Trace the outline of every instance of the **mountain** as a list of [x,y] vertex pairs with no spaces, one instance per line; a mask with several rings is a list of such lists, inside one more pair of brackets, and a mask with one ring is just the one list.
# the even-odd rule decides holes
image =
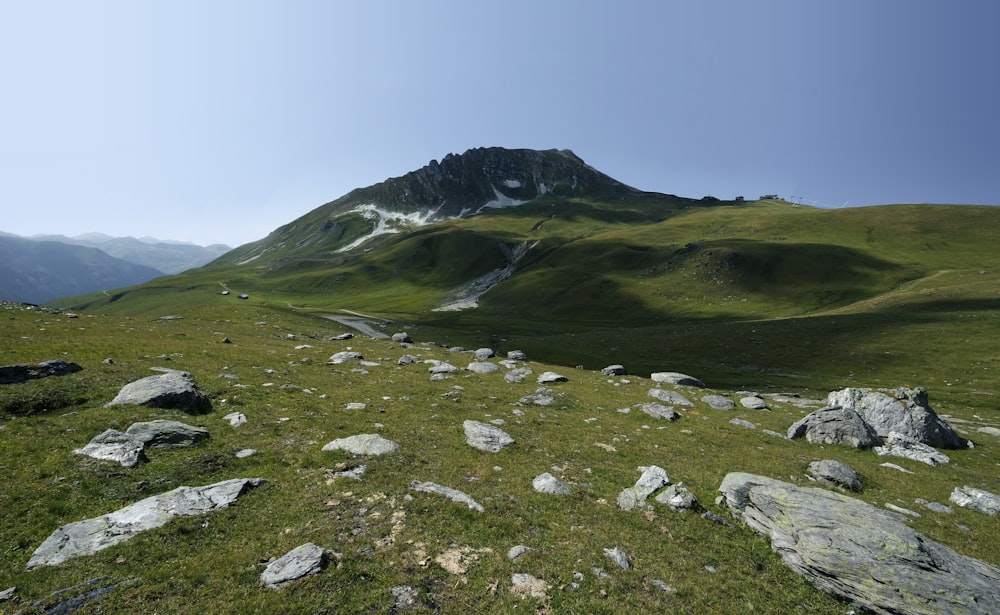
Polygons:
[[229,251],[231,247],[220,244],[201,246],[195,244],[151,238],[115,237],[100,233],[89,233],[70,237],[59,235],[44,235],[31,237],[31,239],[64,243],[98,248],[112,256],[136,264],[154,268],[163,273],[170,274],[201,266]]
[[150,267],[134,264],[112,256],[96,248],[70,245],[58,242],[31,240],[2,234],[0,238],[0,299],[33,303],[45,303],[58,298],[133,285],[161,276],[161,272]]

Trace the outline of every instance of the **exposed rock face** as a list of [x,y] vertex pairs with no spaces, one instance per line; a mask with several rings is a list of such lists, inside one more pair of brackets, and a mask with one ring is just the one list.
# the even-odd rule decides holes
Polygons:
[[212,404],[208,397],[200,390],[187,372],[169,371],[162,374],[143,378],[125,385],[108,405],[136,405],[159,408],[177,409],[190,414],[202,414],[212,411]]
[[496,453],[506,447],[515,443],[514,439],[511,436],[501,429],[492,425],[470,420],[466,420],[463,424],[467,443],[476,449],[488,452]]
[[674,372],[653,372],[650,377],[654,382],[690,386],[701,388],[705,388],[705,384],[699,379],[682,373]]
[[827,405],[848,408],[856,411],[867,423],[871,425],[879,436],[887,438],[891,432],[895,432],[921,443],[937,448],[956,449],[967,447],[968,442],[956,434],[952,428],[936,414],[934,410],[929,406],[927,392],[922,388],[909,389],[905,388],[873,390],[864,388],[847,388],[832,392],[827,397]]
[[861,449],[868,449],[881,443],[879,436],[871,426],[854,410],[837,407],[827,407],[815,411],[790,426],[787,433],[789,439],[805,438],[808,442],[816,444],[842,444]]
[[858,492],[861,488],[861,480],[857,473],[847,465],[835,460],[823,460],[811,462],[808,467],[809,473],[820,482],[847,489]]
[[328,451],[341,450],[358,455],[381,455],[395,452],[399,448],[398,444],[377,434],[361,434],[334,440],[323,446],[322,451]]
[[815,586],[877,613],[891,614],[988,613],[1000,612],[1000,570],[983,562],[959,554],[945,546],[930,540],[906,525],[902,516],[835,492],[819,488],[804,488],[765,477],[742,473],[730,473],[724,479],[719,489],[731,511],[758,533],[770,539],[772,548],[792,570],[808,578]]
[[949,500],[959,506],[965,507],[992,516],[1000,515],[1000,496],[986,491],[967,486],[959,488],[957,486],[949,498]]
[[195,427],[178,421],[166,420],[156,420],[148,422],[133,423],[126,431],[127,434],[140,441],[146,448],[181,448],[191,446],[210,437],[208,430],[200,427]]
[[261,584],[269,588],[279,588],[301,578],[319,573],[324,569],[329,560],[327,551],[313,543],[308,542],[292,550],[268,564],[260,577]]
[[43,378],[51,376],[60,376],[81,371],[82,367],[75,363],[57,359],[42,362],[36,365],[23,364],[0,366],[0,384],[14,384],[24,382],[28,380]]
[[140,532],[162,526],[175,516],[190,516],[204,514],[227,506],[249,489],[267,482],[259,478],[229,480],[201,487],[179,487],[173,490],[141,500],[109,514],[68,524],[58,529],[36,549],[26,566],[28,570],[41,566],[54,566],[74,557],[91,554],[129,539]]

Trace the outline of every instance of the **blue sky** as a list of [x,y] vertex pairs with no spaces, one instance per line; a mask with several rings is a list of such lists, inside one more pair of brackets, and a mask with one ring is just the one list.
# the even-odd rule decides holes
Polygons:
[[525,1],[157,1],[0,3],[0,230],[19,234],[99,232],[235,245],[251,241],[352,189],[404,174],[442,156],[480,146],[571,149],[594,167],[637,188],[694,197],[776,194],[809,204],[832,207],[908,202],[1000,204],[1000,1],[889,0]]

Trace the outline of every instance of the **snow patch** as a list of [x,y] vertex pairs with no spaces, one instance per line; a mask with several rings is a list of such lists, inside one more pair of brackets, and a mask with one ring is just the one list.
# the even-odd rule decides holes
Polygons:
[[496,199],[486,203],[476,210],[476,213],[481,213],[483,210],[493,208],[497,209],[501,208],[512,207],[524,204],[530,201],[514,199],[502,193],[493,185],[493,188]]
[[504,185],[509,188],[518,188],[522,186],[521,181],[508,179],[503,181]]
[[347,252],[375,237],[381,235],[401,232],[403,227],[412,226],[423,226],[431,223],[435,212],[431,211],[415,212],[408,214],[381,209],[373,204],[363,204],[353,209],[350,213],[357,213],[367,220],[374,222],[373,230],[368,234],[361,237],[347,245],[337,250],[337,252]]

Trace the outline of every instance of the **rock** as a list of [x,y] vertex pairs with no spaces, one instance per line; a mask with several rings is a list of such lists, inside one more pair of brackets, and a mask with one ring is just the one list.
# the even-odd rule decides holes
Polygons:
[[674,372],[657,372],[650,375],[650,379],[658,383],[666,383],[678,385],[698,387],[699,388],[705,388],[705,384],[700,380],[694,377],[685,374]]
[[682,482],[668,486],[665,490],[656,496],[655,501],[668,506],[675,512],[683,512],[689,510],[697,510],[701,507],[696,497]]
[[272,589],[281,587],[301,578],[319,573],[325,568],[329,560],[328,551],[308,541],[271,562],[260,576],[260,583],[264,586]]
[[960,487],[956,487],[950,496],[948,500],[959,506],[967,508],[992,516],[1000,515],[1000,496],[990,492],[967,486]]
[[570,495],[573,489],[565,483],[557,479],[549,473],[544,473],[533,478],[532,485],[535,491],[542,493],[561,495]]
[[847,489],[853,491],[860,491],[861,487],[861,480],[857,473],[847,465],[835,460],[823,460],[811,462],[808,467],[809,473],[820,482]]
[[876,453],[881,456],[896,456],[922,462],[932,466],[937,466],[949,463],[950,458],[931,447],[921,443],[897,432],[890,432],[885,441],[885,445],[875,447]]
[[337,439],[323,446],[322,451],[329,451],[342,450],[357,455],[380,455],[392,453],[399,449],[398,444],[377,434],[360,434],[345,438]]
[[512,350],[507,353],[507,358],[511,360],[522,361],[527,361],[527,356],[523,351],[519,350]]
[[108,582],[109,576],[93,578],[73,586],[54,591],[46,598],[31,603],[31,612],[49,615],[67,615],[76,612],[90,603],[116,591],[120,588],[133,585],[140,579],[131,578],[116,582]]
[[476,361],[485,361],[495,356],[494,350],[490,348],[479,348],[473,352]]
[[221,417],[225,420],[229,421],[231,426],[236,427],[245,424],[248,418],[243,414],[239,412],[233,412]]
[[431,482],[422,482],[415,480],[410,485],[410,489],[415,491],[439,494],[444,496],[454,502],[464,504],[469,508],[480,512],[484,512],[484,508],[469,496],[463,492]]
[[411,336],[405,332],[396,332],[391,337],[392,342],[399,343],[406,343],[408,344],[413,343]]
[[428,608],[420,599],[418,590],[411,586],[401,586],[392,586],[391,591],[394,597],[394,604],[391,612],[397,612],[415,608]]
[[891,503],[885,503],[884,506],[888,509],[898,513],[903,514],[915,518],[921,517],[921,515],[911,510],[900,507]]
[[76,454],[83,455],[96,459],[116,462],[125,467],[133,467],[140,461],[145,460],[144,449],[144,443],[130,435],[113,429],[109,429],[96,436],[85,447],[72,451]]
[[551,390],[544,387],[541,387],[532,394],[521,398],[518,403],[527,404],[531,404],[541,406],[548,406],[554,403],[554,398],[551,393]]
[[740,398],[740,403],[744,408],[754,410],[770,410],[765,400],[756,396],[746,396]]
[[624,510],[633,510],[639,508],[644,504],[647,497],[669,483],[669,478],[665,470],[657,466],[639,467],[642,474],[634,485],[623,490],[617,497],[617,505]]
[[539,375],[537,379],[537,384],[545,384],[557,382],[564,382],[568,381],[568,378],[557,373],[549,371],[546,371]]
[[786,437],[793,439],[805,437],[808,442],[815,444],[841,444],[860,449],[867,449],[880,444],[881,440],[873,428],[855,411],[847,408],[833,407],[826,407],[812,412],[789,427]]
[[670,421],[675,421],[682,417],[674,408],[657,403],[645,403],[643,404],[637,404],[637,407],[646,414],[654,418],[664,419]]
[[647,393],[647,395],[665,403],[675,405],[686,407],[693,407],[694,404],[681,394],[675,391],[666,390],[658,388],[652,388]]
[[544,581],[526,573],[514,573],[511,577],[511,590],[512,594],[525,598],[529,597],[543,600],[547,598],[546,592],[549,590],[549,584]]
[[350,361],[355,360],[359,361],[364,359],[363,355],[359,352],[353,351],[341,351],[330,356],[329,361],[332,364],[341,364]]
[[516,545],[518,546],[511,547],[508,551],[507,556],[510,561],[515,561],[520,557],[527,552],[531,550],[531,548],[524,545]]
[[457,367],[449,363],[440,361],[435,361],[434,365],[433,365],[427,370],[432,374],[442,374],[453,373],[459,371]]
[[140,441],[148,448],[182,448],[191,446],[210,437],[208,430],[200,427],[195,427],[178,421],[166,420],[153,420],[155,421],[134,423],[126,430],[127,434]]
[[257,453],[256,449],[242,449],[235,453],[235,457],[240,458],[245,458],[253,455]]
[[712,408],[718,410],[731,410],[736,407],[736,403],[727,397],[715,394],[702,396],[701,401],[707,404]]
[[5,601],[10,599],[16,591],[16,587],[11,587],[0,592],[0,601]]
[[741,418],[733,418],[728,423],[743,427],[747,429],[752,429],[754,430],[758,427],[753,423]]
[[78,364],[57,359],[42,362],[36,365],[21,364],[0,366],[0,384],[14,384],[33,379],[38,379],[53,376],[61,376],[81,371],[82,367]]
[[911,613],[916,614],[1000,612],[1000,570],[983,562],[959,554],[947,547],[925,537],[906,525],[904,517],[836,492],[818,488],[800,487],[765,477],[742,473],[730,473],[724,479],[719,489],[731,511],[755,531],[770,539],[772,549],[780,555],[785,565],[808,579],[819,589],[832,593],[861,607],[880,613]]
[[267,482],[259,477],[229,480],[201,487],[180,487],[162,494],[146,498],[109,514],[68,524],[59,528],[37,548],[27,563],[26,570],[42,566],[54,566],[74,557],[91,554],[129,539],[140,532],[162,526],[175,516],[188,516],[201,515],[227,506],[248,490]]
[[530,368],[524,367],[513,369],[506,373],[504,378],[507,383],[522,383],[525,377],[532,374],[533,372]]
[[200,390],[187,372],[169,370],[162,374],[147,377],[130,383],[124,386],[113,400],[107,406],[122,405],[133,405],[169,409],[176,409],[191,414],[202,414],[212,411],[212,404],[208,397]]
[[345,404],[344,409],[350,411],[358,411],[367,409],[367,404],[363,402],[350,402]]
[[935,448],[955,449],[966,448],[969,442],[962,438],[929,406],[927,392],[922,388],[904,388],[872,390],[870,389],[846,388],[829,394],[826,401],[829,406],[839,406],[855,410],[882,438],[887,438],[891,432],[899,433],[908,438]]
[[354,333],[343,333],[336,336],[329,337],[330,341],[344,341],[349,340],[354,338]]
[[478,361],[469,363],[466,370],[475,373],[484,374],[499,371],[500,367],[496,364],[484,361]]
[[514,439],[503,430],[495,426],[471,420],[466,420],[463,424],[466,437],[466,442],[471,446],[479,450],[496,453],[506,447],[515,443]]
[[605,555],[621,568],[624,570],[631,570],[632,566],[630,559],[626,553],[617,546],[613,548],[606,548],[603,550]]
[[401,366],[411,364],[417,362],[418,358],[412,355],[404,354],[398,359],[397,364]]
[[606,376],[620,376],[625,375],[627,373],[623,365],[618,364],[614,364],[605,367],[601,370],[602,374]]

